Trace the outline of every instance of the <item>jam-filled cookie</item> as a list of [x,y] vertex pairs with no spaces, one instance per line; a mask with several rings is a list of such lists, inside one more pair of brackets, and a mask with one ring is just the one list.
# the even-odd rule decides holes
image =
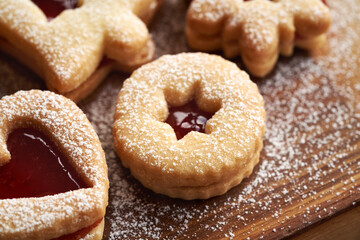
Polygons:
[[79,101],[93,91],[112,69],[116,69],[130,72],[141,65],[153,59],[155,50],[154,44],[146,26],[143,21],[148,22],[154,14],[161,0],[80,0],[77,5],[75,0],[0,0],[0,50],[14,57],[31,69],[44,79],[48,88],[53,91],[66,96],[75,101]]
[[331,22],[331,16],[328,7],[320,0],[276,0],[272,1],[262,0],[245,1],[241,0],[194,0],[190,6],[187,15],[186,35],[189,45],[194,49],[209,52],[219,50],[223,50],[226,57],[230,58],[240,55],[249,72],[255,76],[263,76],[269,73],[273,68],[278,58],[279,53],[283,55],[288,56],[292,54],[294,46],[310,50],[319,47],[325,39],[325,34],[329,29]]
[[104,217],[108,199],[108,187],[107,166],[101,144],[94,130],[83,112],[69,99],[51,92],[34,90],[17,92],[13,95],[4,97],[0,101],[0,239],[102,239],[104,224]]
[[124,166],[130,168],[131,173],[145,186],[156,192],[177,198],[190,199],[203,199],[222,194],[242,181],[242,179],[250,175],[254,167],[259,162],[259,155],[263,145],[262,140],[265,129],[265,113],[263,99],[256,86],[245,72],[241,71],[236,65],[220,57],[203,53],[185,53],[172,56],[167,55],[138,69],[124,83],[118,97],[114,118],[113,134],[115,149]]

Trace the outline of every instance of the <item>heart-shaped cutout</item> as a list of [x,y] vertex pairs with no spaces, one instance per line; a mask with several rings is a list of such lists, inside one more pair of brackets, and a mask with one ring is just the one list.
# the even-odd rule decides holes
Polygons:
[[[104,217],[107,204],[109,187],[105,157],[101,144],[93,128],[83,112],[70,100],[62,96],[46,91],[32,90],[34,91],[21,91],[13,95],[5,97],[0,100],[0,176],[6,168],[5,184],[0,183],[1,190],[6,189],[6,184],[25,187],[28,181],[37,185],[25,190],[17,189],[21,194],[7,190],[1,192],[0,209],[0,239],[60,239],[77,236],[84,237],[91,235],[91,239],[101,239],[104,225]],[[44,169],[44,162],[40,162],[39,156],[46,158],[45,164],[51,162],[54,166]],[[26,175],[23,179],[14,176],[14,172]],[[16,162],[19,155],[24,158],[20,165]],[[61,181],[60,188],[53,189],[53,184],[57,184]],[[30,145],[25,147],[29,142],[36,141]],[[14,168],[20,169],[13,170],[8,168]],[[30,171],[30,179],[27,175]]]
[[21,128],[15,130],[8,136],[7,145],[11,155],[11,161],[0,168],[0,199],[4,199],[30,197],[38,197],[52,195],[82,188],[89,187],[79,175],[69,161],[49,138],[43,133],[37,130],[29,128]]

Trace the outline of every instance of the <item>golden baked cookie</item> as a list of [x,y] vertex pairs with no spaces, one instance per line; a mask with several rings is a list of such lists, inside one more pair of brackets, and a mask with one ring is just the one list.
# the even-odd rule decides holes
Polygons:
[[0,0],[0,50],[14,57],[31,69],[45,80],[47,87],[51,90],[66,96],[77,102],[92,92],[112,69],[130,72],[141,65],[153,59],[155,47],[147,28],[143,21],[148,22],[154,14],[161,0],[80,0],[77,9],[67,9],[61,12],[61,7],[65,8],[77,7],[70,1],[61,0],[57,1],[45,0]]
[[108,199],[108,190],[109,186],[105,156],[96,133],[84,114],[71,100],[51,92],[45,91],[33,90],[31,91],[21,91],[9,96],[3,97],[0,102],[0,239],[87,239],[102,239],[104,224],[104,217]]
[[[124,166],[130,168],[132,175],[136,178],[146,187],[171,197],[187,199],[204,199],[223,194],[231,188],[239,184],[243,178],[248,177],[259,160],[259,154],[263,146],[262,139],[265,129],[265,112],[262,97],[259,93],[257,86],[250,80],[248,75],[242,71],[234,64],[218,56],[201,53],[184,53],[176,55],[166,55],[151,63],[145,65],[135,71],[124,83],[118,97],[114,118],[113,133],[115,149]],[[206,113],[189,113],[187,117],[176,108],[186,105],[193,101],[202,112],[207,112],[211,119],[204,121]],[[182,127],[194,130],[186,134],[181,133],[168,124],[173,121],[169,117],[175,118]],[[199,130],[204,126],[204,134]],[[188,125],[194,123],[193,127]]]
[[246,1],[238,0],[194,0],[188,9],[187,16],[186,32],[188,43],[193,49],[203,51],[210,52],[223,49],[225,57],[230,58],[240,55],[249,72],[255,76],[263,76],[269,73],[273,68],[278,58],[279,53],[283,55],[288,56],[292,54],[294,46],[310,50],[319,47],[325,39],[325,34],[329,29],[331,22],[331,16],[328,7],[320,0],[277,0],[273,1],[261,0]]

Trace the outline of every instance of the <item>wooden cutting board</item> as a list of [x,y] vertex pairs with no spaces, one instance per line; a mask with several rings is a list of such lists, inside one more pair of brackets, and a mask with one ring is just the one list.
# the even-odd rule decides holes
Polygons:
[[[224,195],[207,200],[191,201],[178,200],[155,194],[141,186],[121,164],[113,149],[111,129],[116,96],[127,76],[120,73],[112,73],[96,92],[79,104],[95,128],[106,152],[111,186],[109,204],[107,211],[104,239],[217,239],[221,238],[238,239],[278,239],[286,237],[302,239],[340,239],[360,239],[359,225],[360,219],[360,112],[360,44],[360,0],[327,0],[333,16],[333,24],[328,35],[328,42],[322,49],[313,53],[298,51],[292,57],[280,59],[274,71],[266,78],[254,79],[264,97],[267,114],[266,131],[260,162],[250,177]],[[189,51],[184,34],[185,15],[187,7],[186,1],[167,0],[149,28],[157,46],[157,56]],[[32,73],[14,60],[0,53],[0,97],[21,90],[36,88],[45,89],[44,83]],[[233,59],[239,66],[243,67],[240,60]],[[307,229],[313,229],[303,234]]]

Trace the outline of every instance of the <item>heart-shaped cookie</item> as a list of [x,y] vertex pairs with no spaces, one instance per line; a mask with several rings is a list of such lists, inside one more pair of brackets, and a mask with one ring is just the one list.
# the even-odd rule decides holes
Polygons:
[[[15,1],[9,0],[1,0],[0,5],[0,50],[14,57],[31,69],[44,79],[48,88],[53,91],[66,96],[77,102],[92,92],[112,69],[116,69],[124,71],[131,71],[154,58],[155,47],[147,28],[144,22],[148,22],[154,14],[161,0],[85,0],[79,1],[78,7],[74,9],[68,9],[62,12],[58,16],[54,13],[56,17],[50,21],[41,9],[36,4],[40,1],[20,0]],[[111,63],[102,64],[103,58],[112,59]]]
[[109,187],[105,157],[101,144],[94,130],[83,112],[70,100],[62,96],[46,91],[31,90],[33,91],[21,91],[13,95],[2,98],[0,103],[0,186],[2,190],[0,197],[0,239],[48,239],[70,237],[74,239],[86,238],[91,239],[101,239],[104,225],[104,217],[107,204]]

